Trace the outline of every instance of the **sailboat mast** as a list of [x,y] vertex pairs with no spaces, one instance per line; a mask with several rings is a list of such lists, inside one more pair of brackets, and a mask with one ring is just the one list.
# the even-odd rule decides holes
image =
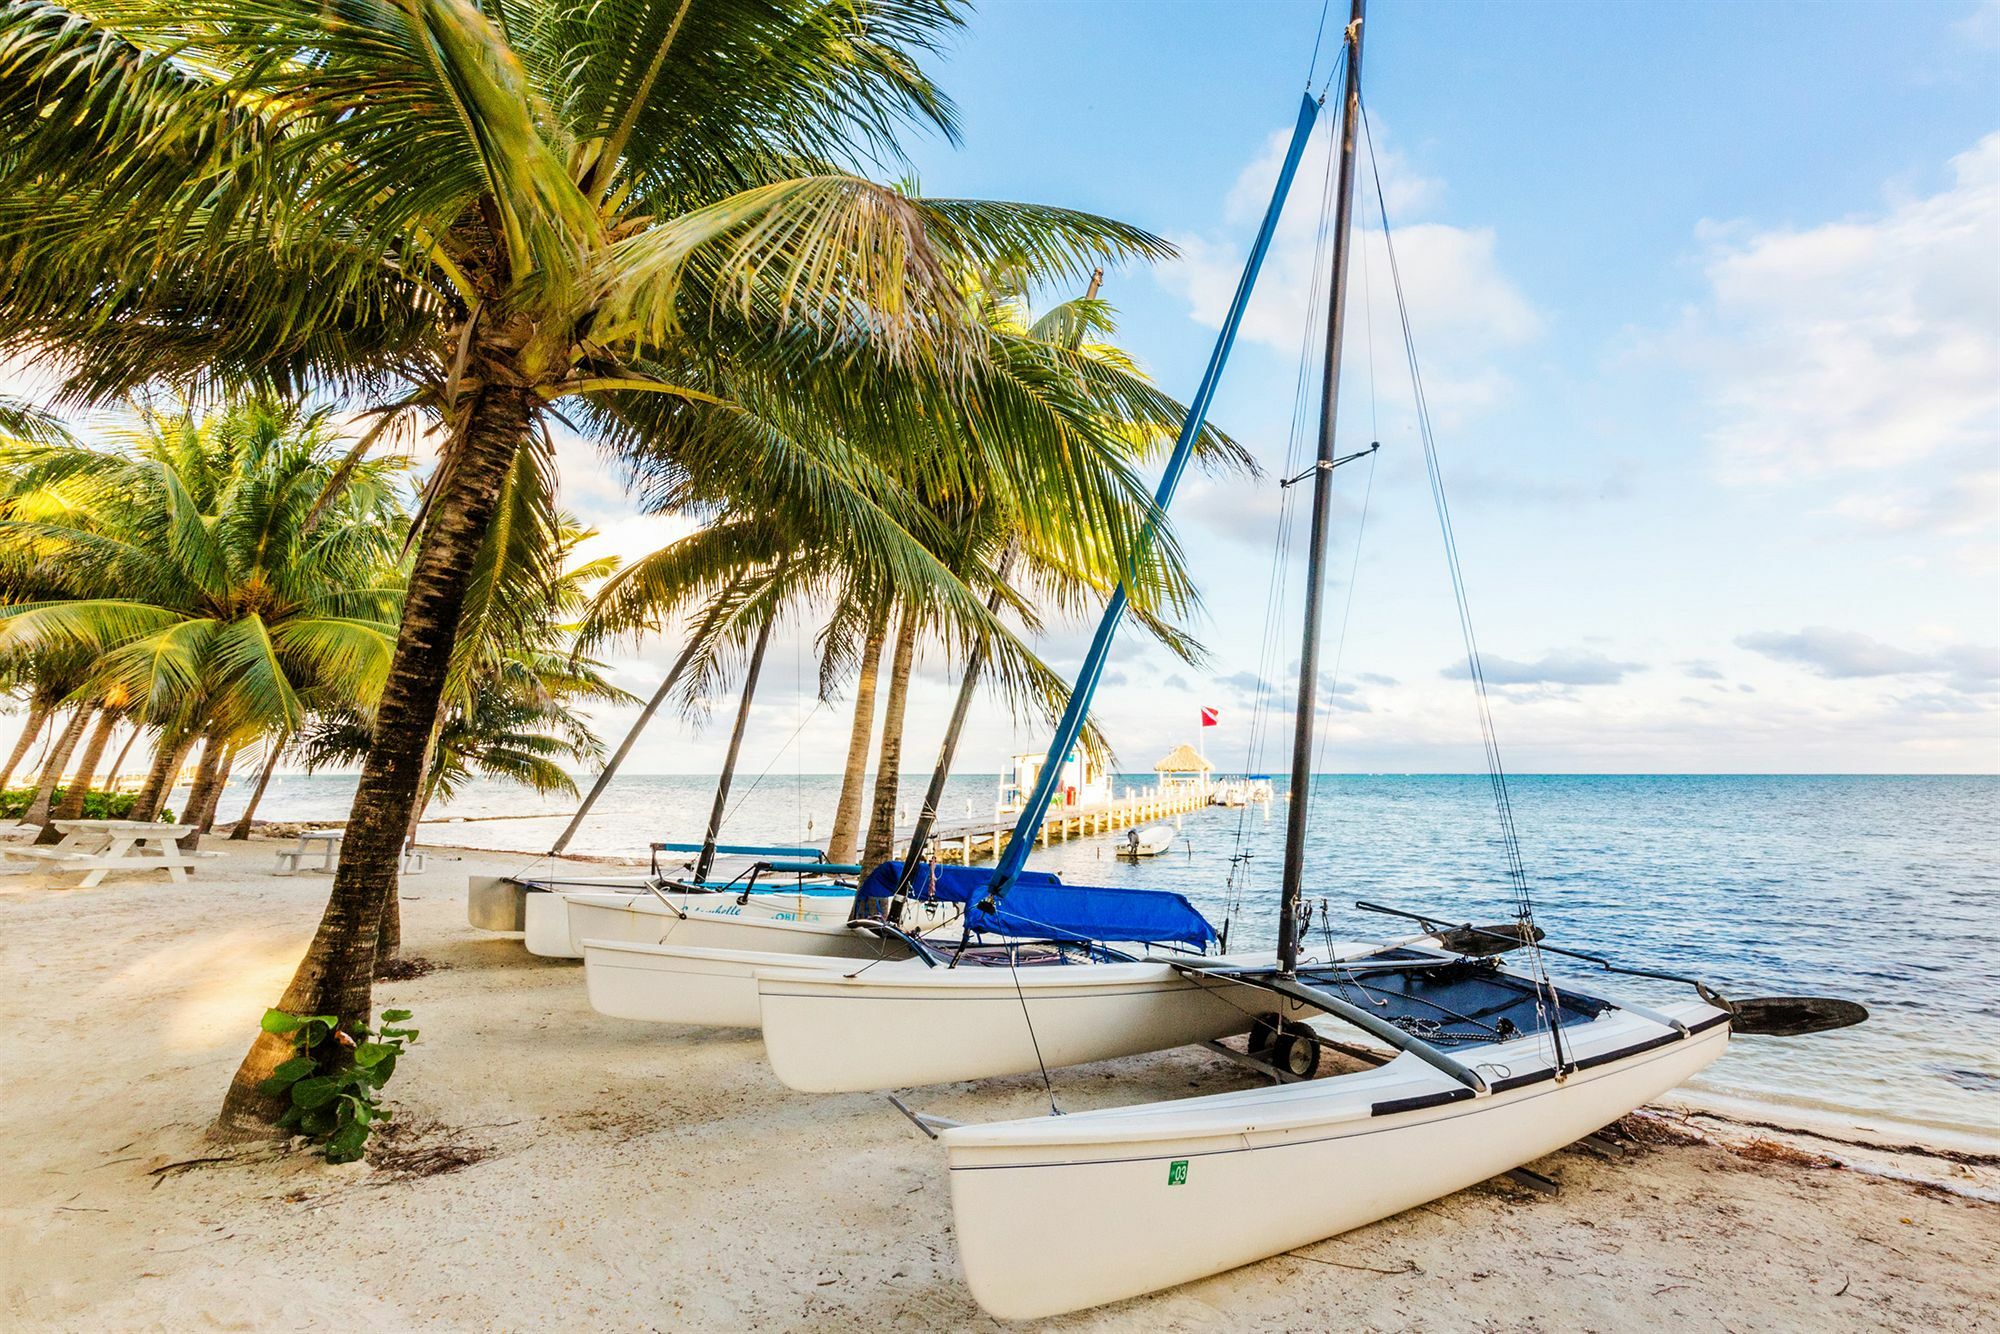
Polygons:
[[1278,943],[1279,964],[1286,974],[1296,970],[1300,941],[1300,914],[1315,727],[1317,684],[1333,469],[1336,461],[1335,435],[1353,203],[1365,0],[1353,0],[1346,42],[1345,102],[1341,119],[1326,348],[1311,517],[1303,642],[1301,650],[1284,857]]

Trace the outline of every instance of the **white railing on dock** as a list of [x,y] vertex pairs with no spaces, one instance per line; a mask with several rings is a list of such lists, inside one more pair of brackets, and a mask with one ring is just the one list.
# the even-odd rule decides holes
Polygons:
[[[1126,795],[1093,805],[1051,806],[1036,835],[1039,844],[1097,835],[1140,824],[1155,822],[1205,808],[1209,794],[1197,785],[1176,785],[1170,789],[1158,784]],[[1015,814],[996,801],[992,820],[941,824],[933,829],[930,840],[934,855],[941,861],[968,864],[995,858],[1012,835]]]

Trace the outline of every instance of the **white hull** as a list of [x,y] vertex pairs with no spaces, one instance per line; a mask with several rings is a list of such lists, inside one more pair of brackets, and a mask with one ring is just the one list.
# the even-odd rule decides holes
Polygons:
[[[1322,1240],[1475,1184],[1573,1143],[1687,1079],[1719,1057],[1728,1041],[1727,1024],[1551,1080],[1477,1097],[1408,1053],[1378,1069],[1321,1080],[1171,1102],[945,1130],[956,1237],[966,1282],[981,1306],[1002,1320],[1044,1317],[1155,1291]],[[1566,1032],[1572,1056],[1584,1061],[1665,1037],[1663,1027],[1621,1009]],[[1487,1073],[1547,1069],[1547,1042],[1527,1038],[1479,1050],[1473,1057]],[[1690,1003],[1667,1011],[1691,1027],[1719,1013]]]
[[[672,1024],[751,1028],[759,1025],[760,1011],[757,978],[760,971],[819,968],[835,970],[858,966],[867,960],[848,956],[589,941],[585,943],[586,984],[592,1008],[611,1017]],[[846,944],[865,949],[866,939],[849,935]]]
[[819,920],[795,920],[738,911],[733,899],[714,909],[694,907],[677,914],[651,895],[626,903],[608,896],[569,896],[568,913],[569,940],[581,958],[585,941],[601,941],[767,951],[784,954],[841,954],[854,952],[854,936],[845,924],[848,901],[842,901],[837,913]]
[[[529,952],[541,957],[582,959],[584,938],[659,942],[662,938],[666,919],[679,920],[674,912],[650,891],[595,890],[586,892],[533,891],[524,895],[524,942]],[[789,892],[756,893],[739,906],[736,895],[666,892],[665,898],[690,915],[716,916],[752,920],[802,921],[836,925],[846,920],[853,900],[847,895],[808,895]],[[588,910],[580,922],[573,908],[580,903]]]
[[857,976],[774,974],[758,979],[765,1044],[774,1072],[791,1088],[812,1092],[866,1091],[1003,1076],[1175,1047],[1248,1030],[1255,1010],[1274,1007],[1245,1001],[1234,984],[1190,979],[1163,962],[1031,966],[1015,971],[1003,966],[930,967],[914,959],[875,965]]
[[1168,850],[1179,832],[1173,825],[1157,825],[1136,830],[1136,844],[1130,837],[1115,844],[1116,856],[1129,859],[1158,855]]

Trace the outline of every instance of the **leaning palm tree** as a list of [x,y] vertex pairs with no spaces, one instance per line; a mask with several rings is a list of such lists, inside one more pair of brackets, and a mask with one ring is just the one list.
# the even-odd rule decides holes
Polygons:
[[[1078,466],[1094,446],[1086,424],[996,363],[987,330],[964,315],[954,276],[1003,262],[1023,262],[1039,277],[1086,273],[1095,261],[1166,253],[1140,230],[1059,209],[915,198],[849,174],[857,164],[896,159],[896,134],[912,122],[951,131],[953,110],[919,65],[961,22],[955,0],[513,0],[502,9],[458,0],[129,0],[68,6],[21,0],[0,11],[0,324],[10,340],[67,355],[71,398],[101,397],[149,376],[257,377],[369,395],[435,423],[444,449],[426,497],[401,631],[326,916],[281,1005],[360,1023],[369,1012],[373,940],[416,789],[481,539],[515,456],[538,440],[556,399],[593,434],[682,476],[758,475],[770,494],[842,522],[886,583],[981,614],[978,600],[914,538],[922,517],[871,483],[885,449],[901,451],[941,414],[973,414],[993,428],[967,437],[1014,489],[1070,506],[1098,544],[1129,551],[1138,538],[1103,471]],[[289,1047],[267,1036],[239,1071],[224,1119],[270,1115],[253,1090]]]

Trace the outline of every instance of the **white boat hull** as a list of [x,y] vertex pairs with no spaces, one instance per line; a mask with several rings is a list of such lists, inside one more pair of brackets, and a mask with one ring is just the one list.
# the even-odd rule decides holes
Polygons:
[[[582,959],[582,941],[587,938],[657,942],[664,938],[667,922],[680,920],[675,912],[650,891],[627,892],[598,890],[586,892],[533,891],[524,895],[524,942],[528,951],[540,957]],[[790,892],[757,893],[740,906],[735,895],[667,892],[664,898],[687,914],[755,921],[796,921],[838,926],[846,920],[853,902],[850,895],[807,895]]]
[[1179,831],[1173,825],[1156,825],[1136,830],[1136,841],[1129,836],[1115,845],[1116,856],[1131,859],[1162,854],[1170,848]]
[[[760,971],[819,968],[837,970],[864,964],[867,959],[832,955],[707,948],[593,940],[585,942],[584,955],[588,996],[595,1011],[611,1017],[670,1024],[748,1028],[758,1027],[761,1012],[756,978]],[[866,946],[863,938],[849,937],[850,946]]]
[[670,944],[715,950],[767,950],[776,954],[854,954],[854,932],[847,927],[846,903],[835,916],[811,922],[736,912],[736,899],[715,908],[690,908],[678,913],[648,894],[648,902],[621,902],[577,894],[570,897],[570,937],[580,957],[586,940],[620,940],[637,944]]
[[[1679,1084],[1718,1058],[1729,1039],[1727,1023],[1554,1080],[1474,1097],[1411,1054],[1361,1074],[1166,1103],[945,1130],[955,1230],[965,1280],[982,1307],[1002,1320],[1036,1318],[1107,1303],[1183,1283],[1321,1240],[1470,1186],[1562,1148]],[[1573,1054],[1584,1060],[1664,1029],[1625,1010],[1570,1034]],[[1529,1038],[1477,1052],[1481,1069],[1547,1067],[1545,1041]],[[1720,1013],[1699,1004],[1669,1008],[1691,1027]]]
[[775,974],[758,978],[764,1039],[773,1070],[790,1088],[812,1092],[868,1091],[1003,1076],[1175,1047],[1248,1030],[1256,1007],[1241,1004],[1232,984],[1187,978],[1165,963],[1146,962],[1009,968],[992,966],[930,967],[915,959],[878,965],[857,976]]

